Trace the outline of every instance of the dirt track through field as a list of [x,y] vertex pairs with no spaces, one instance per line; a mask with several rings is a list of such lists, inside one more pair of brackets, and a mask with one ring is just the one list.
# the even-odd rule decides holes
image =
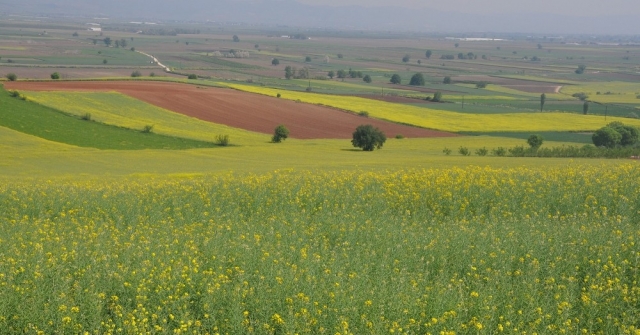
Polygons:
[[359,124],[370,124],[379,128],[389,137],[399,134],[409,138],[440,137],[458,136],[456,134],[413,127],[359,116],[330,108],[232,90],[174,83],[141,81],[84,81],[80,82],[5,82],[5,89],[32,91],[61,91],[94,92],[115,91],[166,109],[203,120],[270,135],[278,124],[283,124],[289,129],[291,138],[306,139],[348,139]]

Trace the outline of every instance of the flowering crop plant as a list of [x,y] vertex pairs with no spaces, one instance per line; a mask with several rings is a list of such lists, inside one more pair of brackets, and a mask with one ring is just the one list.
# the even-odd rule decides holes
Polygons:
[[573,164],[567,167],[415,169],[411,170],[311,172],[288,170],[256,175],[236,174],[188,177],[150,176],[76,180],[14,180],[0,184],[0,329],[7,333],[140,334],[411,334],[640,334],[639,239],[640,170],[636,164],[592,166]]

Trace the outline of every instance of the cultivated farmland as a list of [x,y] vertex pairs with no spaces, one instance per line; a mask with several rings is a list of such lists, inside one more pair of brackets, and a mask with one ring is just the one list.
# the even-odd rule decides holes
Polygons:
[[[87,31],[85,18],[31,20],[2,16],[0,27],[0,70],[9,75],[0,92],[0,323],[1,333],[50,334],[571,334],[640,334],[639,238],[640,197],[638,160],[623,159],[517,157],[515,153],[610,151],[590,145],[594,131],[614,121],[638,127],[640,53],[633,49],[634,37],[608,37],[512,35],[477,41],[435,34],[306,30],[311,39],[281,38],[299,32],[285,26],[260,28],[207,22],[137,24],[102,18],[103,32]],[[373,124],[388,137],[381,150],[365,152],[352,146],[352,133],[360,124]],[[279,123],[291,130],[288,140],[272,144],[271,135]],[[535,134],[544,138],[541,148],[529,148],[526,139]],[[408,85],[413,75],[422,74],[424,85]],[[104,42],[105,38],[125,43],[126,48]],[[389,83],[394,74],[401,78],[400,84]]]

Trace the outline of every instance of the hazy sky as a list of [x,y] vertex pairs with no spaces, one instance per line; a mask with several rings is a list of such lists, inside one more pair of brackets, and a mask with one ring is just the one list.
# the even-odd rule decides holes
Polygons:
[[400,6],[412,8],[419,7],[424,7],[450,11],[455,11],[467,13],[481,13],[479,14],[522,12],[533,11],[545,13],[566,14],[578,16],[617,15],[628,15],[634,13],[640,15],[640,1],[636,0],[455,0],[435,1],[413,0],[298,0],[299,2],[308,4],[337,6],[341,5],[386,6]]

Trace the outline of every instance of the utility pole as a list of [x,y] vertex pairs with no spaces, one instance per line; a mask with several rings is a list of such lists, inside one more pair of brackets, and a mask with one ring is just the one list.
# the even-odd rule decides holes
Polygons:
[[463,94],[462,99],[462,109],[464,109],[464,101],[465,97]]

